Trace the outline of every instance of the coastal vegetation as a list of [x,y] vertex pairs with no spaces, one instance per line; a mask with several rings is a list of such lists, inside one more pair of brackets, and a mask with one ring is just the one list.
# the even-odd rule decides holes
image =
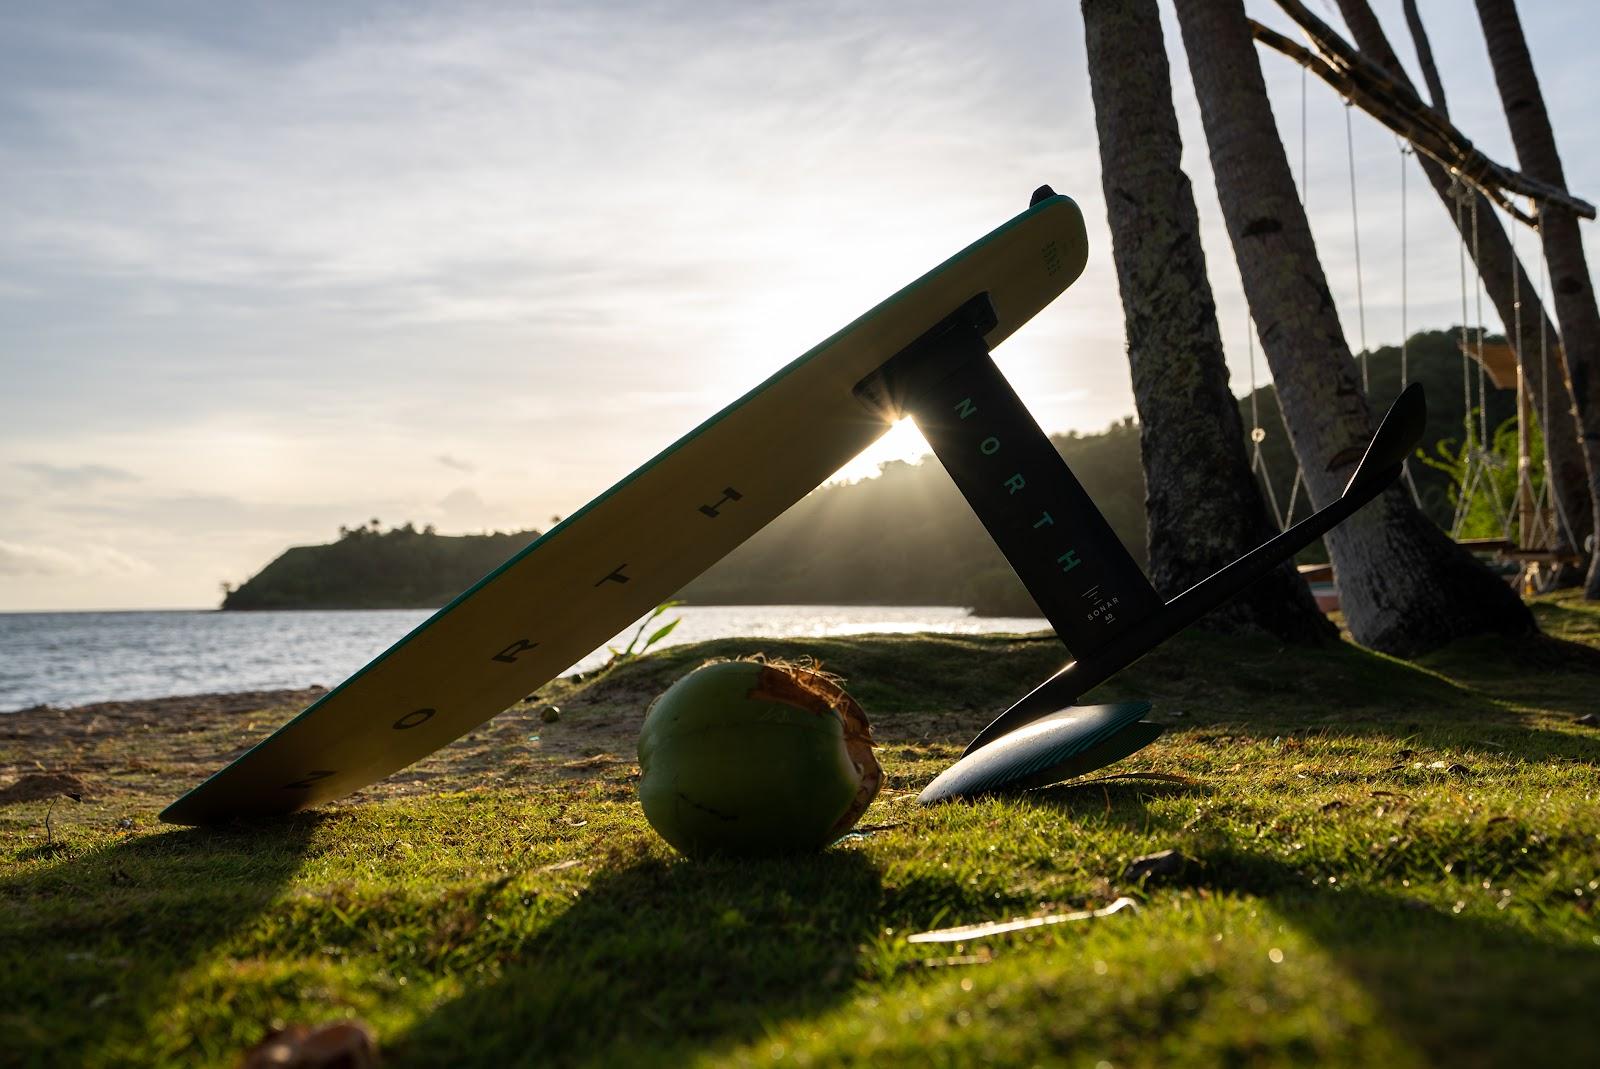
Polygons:
[[291,547],[239,587],[226,589],[223,610],[428,608],[442,606],[537,537],[537,531],[458,536],[439,535],[431,526],[419,530],[410,522],[384,531],[375,519],[369,523],[340,529],[338,540],[330,544]]

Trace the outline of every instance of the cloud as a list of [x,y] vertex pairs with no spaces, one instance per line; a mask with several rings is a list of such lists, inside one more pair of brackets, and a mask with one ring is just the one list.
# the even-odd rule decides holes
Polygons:
[[463,486],[453,490],[435,505],[442,515],[437,528],[446,533],[453,533],[496,530],[524,530],[533,526],[528,516],[504,505],[488,502],[474,489]]
[[487,511],[487,506],[479,494],[470,488],[462,487],[452,491],[437,504],[450,517],[457,519],[480,516]]
[[153,571],[149,564],[112,547],[103,545],[82,546],[75,552],[53,546],[29,545],[0,541],[0,576],[84,576],[101,574],[122,576],[144,574]]
[[456,458],[446,454],[440,454],[435,459],[442,465],[453,470],[469,473],[476,471],[476,466],[467,461]]
[[[144,282],[313,290],[334,305],[386,303],[385,318],[444,322],[594,316],[584,298],[625,289],[635,315],[640,291],[681,301],[707,289],[707,268],[724,280],[762,266],[745,237],[753,224],[780,228],[784,242],[806,237],[811,220],[837,217],[837,179],[861,184],[863,201],[901,196],[907,169],[924,174],[918,199],[950,195],[976,166],[968,147],[995,140],[998,125],[1022,129],[1043,100],[1012,100],[1001,72],[934,18],[915,26],[841,7],[827,18],[801,17],[775,6],[740,15],[541,6],[484,20],[462,19],[454,6],[425,6],[316,38],[251,47],[190,32],[180,21],[114,30],[75,27],[40,33],[82,77],[67,85],[25,77],[11,95],[28,142],[0,151],[0,190],[14,193],[0,213],[16,256]],[[880,150],[884,120],[913,132],[891,151]],[[676,255],[638,256],[630,245],[641,242]]]
[[64,516],[88,520],[122,531],[168,531],[171,537],[186,540],[212,538],[224,532],[268,532],[286,537],[307,537],[323,531],[331,539],[338,523],[352,520],[363,524],[367,517],[398,515],[411,509],[411,503],[377,496],[334,503],[323,501],[287,502],[248,500],[222,493],[186,493],[177,495],[129,496],[106,500],[92,499],[67,501],[55,507]]
[[62,466],[39,462],[21,462],[17,467],[34,475],[52,489],[65,490],[79,490],[98,483],[126,483],[139,481],[140,477],[123,469],[101,464],[84,464],[72,466]]

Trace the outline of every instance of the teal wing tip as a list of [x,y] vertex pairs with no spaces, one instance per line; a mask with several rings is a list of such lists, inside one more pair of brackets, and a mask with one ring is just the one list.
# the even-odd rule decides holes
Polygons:
[[1091,706],[1069,706],[1006,732],[967,754],[937,776],[919,795],[919,803],[928,805],[995,792],[1034,788],[1077,776],[1112,763],[1144,747],[1162,732],[1159,726],[1141,721],[1152,708],[1151,701],[1139,699]]

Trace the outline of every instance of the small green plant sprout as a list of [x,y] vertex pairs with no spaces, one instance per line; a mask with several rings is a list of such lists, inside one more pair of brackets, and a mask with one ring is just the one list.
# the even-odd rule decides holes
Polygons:
[[640,621],[638,628],[625,647],[608,646],[611,657],[602,670],[607,670],[645,654],[649,649],[667,637],[681,622],[681,617],[677,617],[655,629],[646,637],[646,631],[661,617],[672,609],[681,605],[682,601],[668,600],[657,607]]
[[[1434,457],[1419,450],[1417,457],[1423,464],[1449,476],[1448,498],[1456,513],[1453,535],[1462,538],[1504,538],[1515,514],[1519,468],[1517,419],[1513,417],[1496,426],[1488,443],[1470,422],[1466,439],[1458,447],[1455,439],[1437,442]],[[1535,424],[1529,431],[1529,455],[1532,493],[1537,497],[1542,491],[1544,480],[1544,443],[1541,429]],[[1471,421],[1479,420],[1479,410],[1474,408]]]

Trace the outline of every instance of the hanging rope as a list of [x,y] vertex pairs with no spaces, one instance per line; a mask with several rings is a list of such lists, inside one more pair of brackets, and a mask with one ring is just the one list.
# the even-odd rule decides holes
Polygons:
[[1451,529],[1451,538],[1460,539],[1473,498],[1480,469],[1477,459],[1476,434],[1472,411],[1472,381],[1470,363],[1472,344],[1469,329],[1470,316],[1466,269],[1467,241],[1463,200],[1470,192],[1458,182],[1455,187],[1456,200],[1457,230],[1463,234],[1458,253],[1461,302],[1461,318],[1459,346],[1461,352],[1463,411],[1463,469]]
[[1302,66],[1301,71],[1300,98],[1301,182],[1300,186],[1301,206],[1305,207],[1308,201],[1307,136],[1307,69]]
[[[1481,273],[1475,269],[1473,273],[1476,336],[1475,347],[1477,368],[1479,432],[1479,445],[1487,462],[1492,456],[1492,431],[1489,423],[1487,397],[1487,377],[1484,353],[1484,344],[1486,331],[1483,314],[1483,289]],[[1479,260],[1479,223],[1478,200],[1475,196],[1471,203],[1471,229],[1472,257],[1475,267]]]
[[1262,444],[1266,437],[1266,430],[1260,425],[1256,373],[1255,328],[1252,320],[1247,314],[1247,346],[1249,354],[1250,402],[1252,455],[1250,469],[1259,479],[1263,487],[1266,500],[1274,521],[1280,530],[1285,529],[1284,517],[1278,503],[1263,451]]
[[1408,231],[1407,156],[1412,153],[1404,141],[1399,141],[1400,166],[1401,276],[1401,313],[1402,339],[1400,349],[1400,383],[1402,391],[1409,382],[1408,369],[1409,327],[1408,318],[1409,305],[1408,286]]
[[[1534,486],[1532,459],[1529,455],[1531,429],[1522,426],[1526,410],[1533,409],[1525,400],[1526,379],[1523,349],[1523,304],[1521,292],[1521,263],[1518,248],[1518,227],[1513,224],[1511,234],[1515,352],[1517,360],[1519,389],[1519,447],[1516,500],[1519,512],[1519,543],[1523,549],[1555,550],[1559,537],[1551,507],[1554,481],[1550,464],[1548,435],[1549,393],[1548,369],[1542,343],[1544,332],[1541,322],[1541,370],[1538,426],[1543,444],[1540,485]],[[1553,574],[1541,569],[1537,562],[1526,562],[1521,570],[1524,586],[1547,589]],[[1524,501],[1530,514],[1524,531],[1521,514]]]
[[1504,467],[1504,460],[1494,448],[1494,429],[1490,424],[1487,399],[1488,381],[1484,351],[1486,329],[1483,308],[1485,289],[1481,272],[1475,269],[1480,261],[1479,220],[1479,197],[1474,196],[1472,202],[1472,241],[1475,288],[1475,304],[1477,331],[1477,369],[1481,450],[1484,467],[1483,483],[1487,487],[1489,499],[1502,528],[1502,537],[1513,542],[1514,502],[1503,502],[1488,470]]
[[1353,144],[1352,101],[1345,99],[1345,120],[1347,139],[1347,157],[1348,165],[1358,314],[1360,353],[1361,380],[1363,392],[1369,392],[1368,350],[1365,327],[1365,315],[1356,173]]
[[[1470,370],[1467,365],[1469,349],[1468,324],[1468,304],[1465,261],[1466,257],[1465,236],[1458,249],[1458,262],[1460,278],[1461,314],[1458,346],[1462,354],[1463,422],[1464,438],[1463,459],[1464,467],[1450,531],[1452,539],[1459,539],[1469,503],[1468,484],[1473,468],[1471,461],[1472,437]],[[1464,188],[1458,182],[1454,187],[1457,231],[1464,233],[1464,217],[1462,199]]]
[[1305,486],[1303,467],[1297,467],[1289,503],[1283,526],[1284,530],[1293,525],[1295,514],[1301,491]]
[[[1300,122],[1301,176],[1300,191],[1302,210],[1306,206],[1309,196],[1308,147],[1307,69],[1302,66],[1300,90]],[[1304,479],[1303,465],[1297,464],[1287,509],[1280,519],[1280,529],[1285,530],[1292,525]],[[1287,421],[1283,416],[1282,407],[1280,402],[1280,417],[1287,435]],[[1254,336],[1252,327],[1252,341]]]
[[[1252,318],[1247,315],[1247,346],[1249,354],[1251,426],[1250,435],[1252,446],[1251,471],[1258,476],[1273,518],[1281,531],[1292,525],[1304,480],[1303,466],[1297,464],[1286,513],[1279,505],[1262,446],[1268,432],[1260,424],[1256,391],[1256,329]],[[1302,67],[1300,93],[1300,135],[1301,165],[1299,192],[1302,208],[1306,204],[1308,197],[1308,139],[1306,70]],[[1288,428],[1279,402],[1280,418],[1287,438]]]
[[[1551,490],[1555,482],[1548,435],[1544,429],[1550,426],[1550,374],[1548,344],[1548,314],[1541,314],[1539,344],[1542,385],[1541,394],[1541,430],[1544,435],[1544,469],[1545,491],[1550,494],[1554,514],[1567,547],[1580,550],[1571,522],[1560,497]],[[1538,291],[1541,309],[1546,307],[1548,278],[1547,261],[1541,252],[1539,256],[1540,272]],[[1542,229],[1542,206],[1535,206],[1536,232]]]
[[[1546,476],[1536,489],[1534,485],[1531,451],[1532,429],[1528,425],[1532,409],[1529,396],[1523,348],[1523,312],[1521,288],[1521,265],[1518,247],[1518,228],[1513,224],[1511,231],[1513,319],[1512,336],[1517,368],[1518,457],[1514,501],[1517,529],[1517,543],[1520,549],[1547,551],[1554,548],[1555,532],[1548,516],[1548,498],[1552,481]],[[1525,592],[1549,590],[1555,573],[1535,560],[1521,560],[1517,585]],[[1541,377],[1541,392],[1548,397],[1548,383]],[[1542,435],[1547,418],[1541,414],[1539,427]]]
[[[1414,154],[1404,139],[1396,138],[1399,153],[1400,173],[1400,239],[1401,315],[1402,339],[1400,345],[1400,389],[1402,393],[1409,384],[1408,348],[1409,344],[1409,304],[1408,281],[1409,262],[1408,239],[1408,224],[1407,157]],[[1415,507],[1422,509],[1421,498],[1407,456],[1402,465],[1402,475]]]
[[[1546,546],[1548,535],[1540,518],[1540,508],[1532,481],[1531,461],[1527,444],[1531,439],[1530,429],[1524,425],[1527,387],[1522,350],[1522,302],[1520,288],[1520,265],[1517,228],[1514,224],[1511,229],[1512,293],[1513,321],[1511,339],[1511,348],[1516,360],[1517,380],[1518,459],[1513,503],[1517,516],[1517,543],[1523,549]],[[1524,582],[1528,579],[1529,566],[1525,565],[1522,570]]]

